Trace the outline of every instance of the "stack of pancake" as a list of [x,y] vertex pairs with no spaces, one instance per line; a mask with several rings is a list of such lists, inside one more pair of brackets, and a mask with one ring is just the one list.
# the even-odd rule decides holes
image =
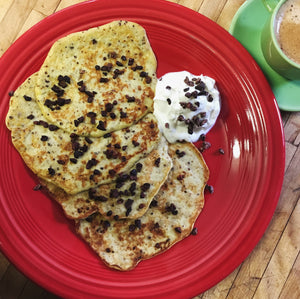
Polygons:
[[155,91],[157,62],[144,29],[138,24],[126,21],[115,21],[108,24],[81,32],[74,33],[60,39],[54,43],[39,71],[32,75],[16,90],[11,98],[6,124],[11,133],[12,141],[26,164],[38,177],[41,183],[53,199],[59,203],[67,217],[75,220],[77,231],[109,267],[124,271],[134,268],[140,260],[149,258],[167,249],[190,234],[195,221],[204,206],[203,190],[208,179],[209,171],[199,151],[190,143],[181,143],[169,144],[159,131],[156,119],[153,114],[153,99]]

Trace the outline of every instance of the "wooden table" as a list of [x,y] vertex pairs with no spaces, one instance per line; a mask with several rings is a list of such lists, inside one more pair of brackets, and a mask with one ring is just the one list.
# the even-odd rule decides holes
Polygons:
[[[300,112],[281,112],[284,127],[286,148],[286,165],[284,181],[280,199],[276,210],[271,222],[262,239],[244,262],[227,277],[214,287],[194,298],[264,298],[300,298],[300,174]],[[36,23],[56,11],[82,1],[78,0],[0,0],[0,57],[16,38]],[[0,299],[17,298],[58,298],[37,285],[22,274],[0,253]],[[188,7],[210,18],[227,30],[235,13],[245,0],[172,0],[172,1]]]

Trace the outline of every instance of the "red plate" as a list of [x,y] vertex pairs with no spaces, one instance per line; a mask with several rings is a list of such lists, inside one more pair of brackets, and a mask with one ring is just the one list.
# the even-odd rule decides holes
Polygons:
[[[0,135],[1,144],[0,203],[0,240],[1,250],[17,267],[37,283],[60,296],[71,298],[105,297],[110,298],[148,298],[156,296],[178,298],[195,296],[213,286],[237,267],[255,246],[263,234],[272,216],[278,200],[282,184],[284,169],[284,140],[280,115],[274,96],[261,71],[246,50],[227,32],[205,17],[193,11],[172,3],[163,1],[131,0],[102,1],[83,2],[59,12],[45,19],[27,32],[2,56],[0,63],[1,118]],[[116,19],[125,19],[138,22],[145,28],[158,61],[158,77],[169,71],[187,70],[196,74],[204,74],[215,78],[222,96],[222,110],[216,125],[206,137],[213,146],[203,154],[211,173],[209,184],[213,185],[215,193],[206,195],[206,205],[196,224],[198,235],[189,237],[161,255],[140,263],[134,271],[120,272],[108,269],[75,233],[73,223],[65,218],[61,209],[56,203],[39,192],[33,190],[36,181],[12,145],[9,132],[4,125],[9,102],[8,92],[17,88],[27,76],[38,70],[50,47],[57,38],[72,32],[103,24]],[[225,150],[224,156],[218,152],[219,147]]]

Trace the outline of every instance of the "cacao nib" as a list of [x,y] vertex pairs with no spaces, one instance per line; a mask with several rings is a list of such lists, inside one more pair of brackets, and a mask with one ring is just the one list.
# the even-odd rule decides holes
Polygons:
[[105,124],[104,122],[100,120],[98,125],[97,128],[98,129],[104,131],[106,131]]
[[175,227],[175,231],[178,233],[182,233],[182,229],[179,227]]
[[42,135],[41,137],[41,141],[47,141],[49,139],[48,136]]
[[33,189],[35,191],[41,190],[42,189],[42,185],[40,184],[38,184],[34,186]]
[[145,192],[149,190],[150,186],[150,183],[145,183],[141,186],[141,190]]
[[55,170],[51,167],[49,167],[48,170],[48,172],[50,176],[54,176],[55,174]]
[[86,165],[86,169],[88,169],[92,168],[92,167],[97,165],[98,163],[98,161],[94,158],[92,158],[92,159],[88,161]]
[[198,229],[195,227],[194,227],[191,232],[191,235],[197,235],[198,233]]
[[51,124],[48,126],[48,129],[51,131],[55,131],[59,129],[60,128],[55,125]]
[[154,163],[156,167],[159,167],[160,165],[161,158],[157,158]]
[[32,99],[32,98],[26,95],[25,95],[22,97],[26,100],[24,101],[31,101]]
[[51,90],[55,92],[58,97],[59,97],[63,96],[64,92],[65,91],[58,86],[57,85],[53,85],[51,89]]
[[110,80],[107,78],[101,77],[99,81],[101,83],[106,83]]
[[128,60],[128,64],[129,66],[133,65],[134,61],[134,59],[133,58],[129,58]]
[[92,144],[93,142],[89,137],[85,137],[85,141],[89,144]]

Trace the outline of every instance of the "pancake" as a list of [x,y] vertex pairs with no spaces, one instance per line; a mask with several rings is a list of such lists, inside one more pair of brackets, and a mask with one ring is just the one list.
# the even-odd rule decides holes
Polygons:
[[149,112],[153,112],[153,100],[156,83],[156,70],[157,62],[144,29],[138,24],[126,21],[114,21],[102,26],[71,34],[56,41],[51,48],[39,72],[36,88],[37,101],[46,119],[52,123],[70,133],[75,133],[79,135],[99,137],[109,132],[131,126]]
[[148,259],[156,255],[165,251],[177,242],[190,235],[194,224],[204,205],[204,189],[209,176],[209,171],[199,151],[190,143],[178,143],[169,145],[169,154],[173,162],[173,167],[169,174],[168,178],[152,201],[148,210],[142,217],[134,220],[111,220],[109,221],[98,213],[92,215],[86,219],[77,222],[77,231],[81,236],[101,258],[106,265],[117,270],[126,271],[133,269],[141,260]]
[[117,178],[117,174],[131,169],[135,163],[156,148],[161,137],[157,124],[156,118],[150,113],[129,128],[106,134],[100,138],[90,138],[68,133],[49,122],[45,119],[35,99],[35,83],[38,76],[36,73],[24,82],[15,92],[10,101],[10,105],[6,120],[6,125],[11,131],[12,142],[29,168],[40,177],[56,185],[72,195],[99,185],[111,182]]
[[108,219],[113,219],[128,218],[135,219],[142,216],[147,210],[151,201],[165,181],[172,166],[172,161],[168,154],[168,146],[166,140],[162,138],[158,148],[154,150],[144,158],[139,160],[129,172],[122,173],[117,177],[117,181],[109,184],[101,185],[95,188],[73,195],[68,194],[61,189],[50,183],[41,180],[42,185],[46,188],[48,192],[62,207],[67,217],[73,219],[85,218],[97,211]]

